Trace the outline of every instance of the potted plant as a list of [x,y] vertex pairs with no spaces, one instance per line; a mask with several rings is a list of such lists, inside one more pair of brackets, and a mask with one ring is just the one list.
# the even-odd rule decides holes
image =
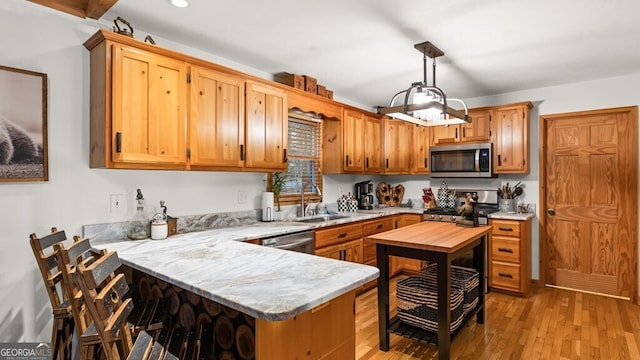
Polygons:
[[281,193],[288,176],[287,174],[283,174],[279,172],[274,172],[272,175],[272,182],[271,189],[273,193],[275,202],[277,206],[277,210],[276,210],[279,214],[273,218],[281,217],[281,212],[280,199]]

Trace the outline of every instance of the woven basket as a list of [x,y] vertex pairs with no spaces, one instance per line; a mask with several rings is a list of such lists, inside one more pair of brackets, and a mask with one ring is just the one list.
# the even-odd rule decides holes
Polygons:
[[[464,297],[463,310],[465,316],[476,307],[479,299],[479,275],[476,269],[457,266],[451,266],[452,287],[462,288],[464,292]],[[437,285],[437,263],[432,263],[423,268],[420,272],[420,276],[423,276],[431,281],[434,281]]]
[[[435,281],[431,281],[423,276],[410,276],[397,282],[397,309],[398,317],[405,323],[433,332],[438,332],[438,327],[437,317],[438,311],[438,302],[437,293],[438,289]],[[462,323],[464,316],[463,304],[464,302],[464,292],[462,288],[457,288],[452,286],[450,303],[451,317],[450,332],[453,333]]]

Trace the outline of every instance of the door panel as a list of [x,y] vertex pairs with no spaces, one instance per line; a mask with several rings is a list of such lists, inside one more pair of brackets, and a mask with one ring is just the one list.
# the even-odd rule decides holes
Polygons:
[[544,132],[546,136],[544,152],[545,170],[541,177],[545,179],[545,208],[550,209],[547,214],[541,214],[541,223],[546,222],[546,239],[541,257],[547,259],[546,282],[554,285],[619,296],[636,298],[637,288],[637,108],[624,108],[628,111],[616,109],[543,117]]

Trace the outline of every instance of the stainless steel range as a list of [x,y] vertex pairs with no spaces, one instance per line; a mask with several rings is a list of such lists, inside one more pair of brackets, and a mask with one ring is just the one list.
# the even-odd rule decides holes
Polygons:
[[457,214],[457,207],[464,202],[467,194],[477,194],[478,198],[478,205],[477,203],[479,225],[488,225],[488,220],[487,215],[498,211],[498,207],[497,194],[495,190],[477,190],[455,189],[455,194],[456,198],[455,207],[451,208],[447,208],[437,207],[424,210],[423,221],[433,221],[454,222],[462,217]]

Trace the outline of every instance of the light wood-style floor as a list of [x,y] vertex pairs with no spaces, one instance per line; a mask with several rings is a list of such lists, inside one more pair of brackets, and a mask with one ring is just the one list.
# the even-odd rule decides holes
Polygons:
[[[491,292],[486,297],[485,324],[477,324],[473,318],[452,342],[450,359],[640,359],[640,307],[625,301],[602,296],[551,288],[536,288],[527,299]],[[358,296],[356,300],[356,358],[361,360],[376,359],[437,359],[436,347],[426,345],[392,334],[389,352],[380,351],[378,345],[377,304],[377,292],[375,288]],[[391,297],[392,316],[395,316],[395,291]],[[389,286],[392,292],[395,288],[396,277]]]

